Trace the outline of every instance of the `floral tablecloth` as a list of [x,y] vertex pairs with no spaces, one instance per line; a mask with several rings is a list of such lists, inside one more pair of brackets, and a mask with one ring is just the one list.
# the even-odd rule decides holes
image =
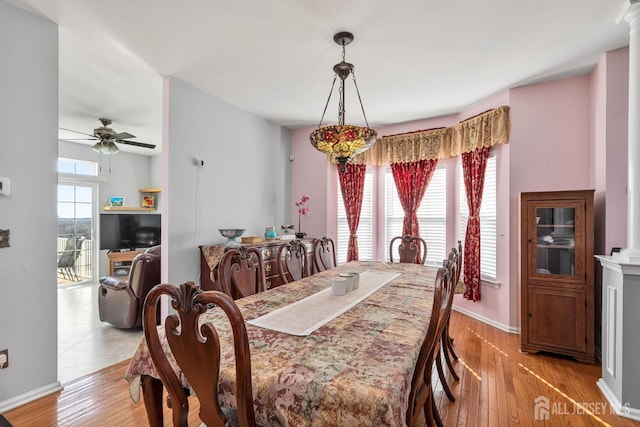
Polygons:
[[[342,272],[377,270],[398,271],[401,275],[349,310],[326,324],[308,336],[301,337],[247,325],[252,361],[252,381],[257,423],[270,426],[404,426],[411,379],[420,347],[424,339],[431,312],[436,268],[413,264],[389,264],[378,262],[352,262],[283,286],[236,301],[247,321],[308,296],[330,286],[331,278]],[[131,398],[137,402],[140,396],[140,375],[147,375],[158,378],[143,337],[124,377],[129,381]],[[233,394],[235,377],[232,347],[226,346],[222,353],[219,393],[223,405],[236,406]],[[204,320],[213,322],[218,330],[221,342],[232,340],[230,329],[215,308],[203,316]],[[179,373],[162,332],[161,338],[170,360]],[[184,386],[189,387],[186,379],[181,377]]]

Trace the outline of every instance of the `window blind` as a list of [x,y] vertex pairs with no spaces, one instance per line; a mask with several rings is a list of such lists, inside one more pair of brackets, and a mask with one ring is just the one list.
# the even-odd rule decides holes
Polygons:
[[[481,252],[480,256],[481,266],[481,277],[488,280],[496,280],[497,263],[496,256],[496,235],[497,231],[496,226],[496,218],[497,214],[496,201],[496,159],[495,155],[491,155],[488,159],[485,174],[485,180],[480,214],[481,242]],[[469,214],[461,162],[460,161],[459,168],[460,186],[459,190],[460,197],[459,201],[460,207],[460,230],[461,235],[459,239],[464,243],[467,221]]]
[[[420,235],[427,242],[427,256],[426,263],[432,265],[441,265],[443,260],[446,256],[446,170],[442,167],[437,167],[433,174],[417,213],[419,225]],[[392,238],[401,235],[404,216],[404,211],[401,205],[391,170],[387,168],[385,172],[385,216],[386,220],[385,231],[385,259],[389,260],[389,245]]]

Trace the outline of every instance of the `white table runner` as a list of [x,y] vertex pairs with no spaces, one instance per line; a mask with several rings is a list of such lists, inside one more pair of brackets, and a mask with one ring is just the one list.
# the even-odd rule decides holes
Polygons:
[[391,271],[366,271],[360,273],[359,288],[342,296],[334,296],[331,292],[331,287],[296,302],[280,308],[260,317],[246,322],[252,325],[293,335],[306,336],[354,306],[400,275],[402,273]]

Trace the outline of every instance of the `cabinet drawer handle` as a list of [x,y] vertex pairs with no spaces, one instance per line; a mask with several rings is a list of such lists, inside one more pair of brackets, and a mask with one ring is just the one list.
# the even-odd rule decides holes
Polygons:
[[266,251],[265,249],[265,257],[271,257],[272,253],[271,249],[267,249]]
[[271,280],[267,280],[266,283],[267,290],[268,289],[272,288],[271,287]]
[[271,270],[271,266],[272,265],[268,264],[266,266],[265,264],[265,268],[264,266],[266,272],[270,272]]

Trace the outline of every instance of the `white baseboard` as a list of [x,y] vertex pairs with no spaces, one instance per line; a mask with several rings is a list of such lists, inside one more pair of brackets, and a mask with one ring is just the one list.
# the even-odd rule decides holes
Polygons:
[[482,322],[488,324],[501,330],[509,333],[520,334],[520,327],[512,327],[496,322],[493,320],[457,306],[454,304],[452,307],[453,310],[457,311]]
[[598,386],[608,401],[614,409],[617,415],[627,418],[640,421],[640,409],[632,408],[627,403],[623,403],[619,401],[615,395],[610,389],[601,377],[597,382]]
[[28,393],[23,394],[4,401],[0,402],[0,413],[3,413],[7,411],[35,400],[45,396],[59,391],[63,389],[62,385],[57,380],[56,382],[28,392]]

